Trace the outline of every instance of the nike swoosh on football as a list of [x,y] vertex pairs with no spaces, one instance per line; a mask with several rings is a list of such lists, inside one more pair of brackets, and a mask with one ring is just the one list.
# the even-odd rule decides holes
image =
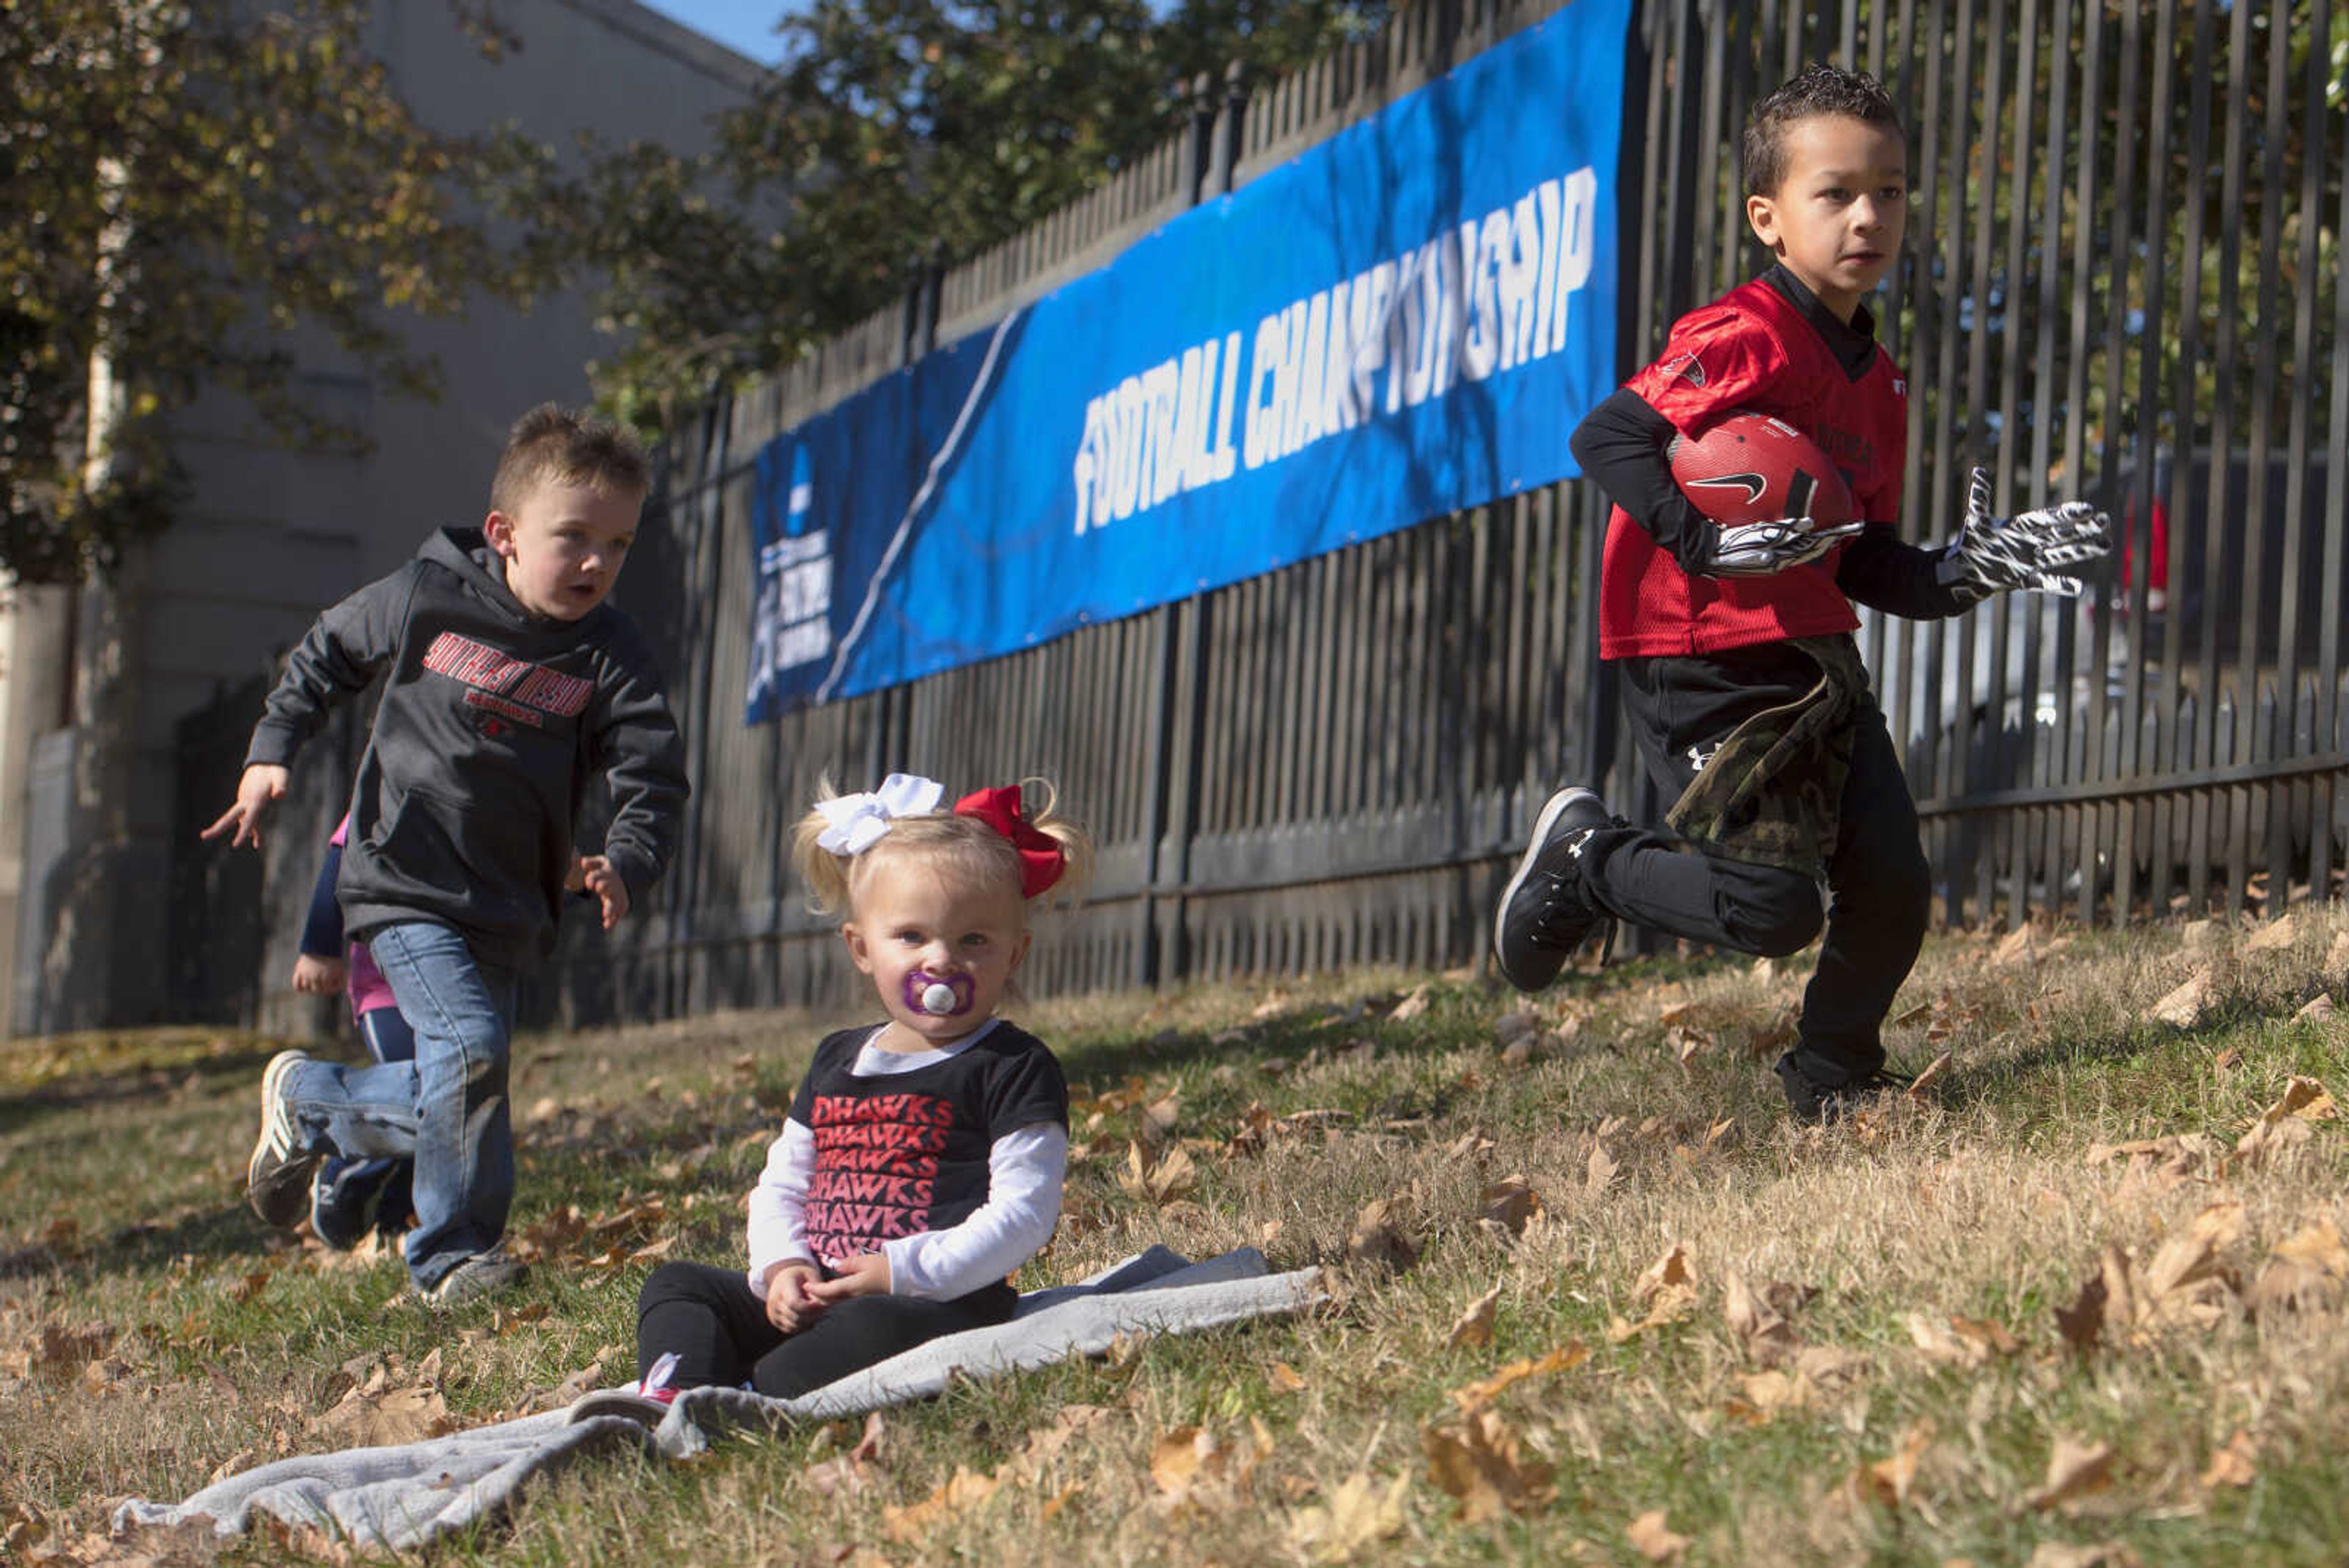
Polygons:
[[1739,487],[1746,493],[1744,498],[1748,504],[1758,502],[1766,490],[1767,483],[1764,475],[1749,472],[1687,482],[1687,489]]

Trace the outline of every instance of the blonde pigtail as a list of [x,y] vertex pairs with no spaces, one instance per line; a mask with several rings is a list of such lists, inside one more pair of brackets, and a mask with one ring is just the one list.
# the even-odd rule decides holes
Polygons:
[[[848,863],[817,842],[829,825],[822,811],[812,807],[793,828],[792,861],[807,890],[809,909],[822,915],[845,910],[849,902]],[[835,799],[838,793],[827,776],[819,779],[817,800]]]

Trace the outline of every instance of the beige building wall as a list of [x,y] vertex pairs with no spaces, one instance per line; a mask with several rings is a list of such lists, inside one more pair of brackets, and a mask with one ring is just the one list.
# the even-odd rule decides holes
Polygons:
[[[174,449],[193,487],[172,528],[115,587],[19,592],[0,611],[0,997],[13,1002],[0,1021],[21,1032],[171,1021],[174,1004],[164,971],[166,886],[175,825],[174,725],[224,687],[250,679],[302,636],[319,610],[408,558],[432,527],[481,522],[494,456],[513,417],[540,401],[585,402],[589,362],[610,349],[583,297],[564,295],[524,313],[485,301],[462,320],[409,323],[409,348],[439,356],[445,390],[435,404],[388,396],[329,351],[302,357],[302,395],[367,431],[374,449],[363,457],[286,452],[255,431],[249,409],[225,399],[202,403],[174,421]],[[750,96],[763,73],[756,64],[628,0],[501,0],[494,13],[522,45],[493,63],[456,26],[446,0],[379,0],[372,39],[398,89],[425,122],[448,132],[480,130],[507,120],[563,151],[585,129],[614,143],[644,139],[690,151],[707,144],[709,114]],[[80,799],[63,861],[26,864],[36,753],[57,728],[77,692],[79,744],[119,726],[126,753],[81,792],[119,790],[119,800]],[[98,649],[88,634],[112,618],[129,634]],[[55,940],[69,921],[82,927],[70,945]],[[227,802],[194,803],[212,815]]]

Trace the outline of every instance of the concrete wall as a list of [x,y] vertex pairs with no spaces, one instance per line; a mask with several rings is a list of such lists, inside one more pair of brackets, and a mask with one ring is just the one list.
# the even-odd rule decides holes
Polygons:
[[[173,526],[120,583],[85,589],[74,617],[27,597],[24,613],[0,608],[0,970],[20,1030],[170,1021],[174,1012],[162,963],[164,883],[173,838],[197,809],[208,816],[228,803],[175,800],[172,727],[222,686],[248,679],[301,637],[319,610],[408,558],[432,527],[481,521],[494,457],[514,416],[540,401],[585,402],[588,362],[610,350],[583,296],[563,296],[524,313],[483,300],[462,321],[407,321],[409,348],[439,357],[444,394],[431,404],[388,395],[324,344],[299,352],[302,397],[367,431],[374,448],[363,456],[286,452],[258,431],[248,408],[228,398],[205,400],[174,421],[174,447],[193,487]],[[749,97],[763,72],[752,62],[627,0],[501,0],[494,14],[522,42],[493,63],[458,28],[447,0],[379,0],[371,41],[398,90],[428,125],[459,134],[509,121],[567,153],[583,130],[613,142],[646,139],[689,151],[707,144],[709,114]],[[70,887],[22,888],[31,747],[61,709],[57,687],[66,669],[76,668],[82,729],[101,724],[129,738],[84,792],[120,790],[108,810],[85,800],[64,859],[82,862]],[[15,954],[37,951],[69,916],[105,935],[67,971],[53,950],[47,973],[22,971]],[[110,649],[93,646],[90,628],[113,622],[133,632]],[[272,903],[307,889],[270,888]],[[38,929],[8,941],[20,919]]]

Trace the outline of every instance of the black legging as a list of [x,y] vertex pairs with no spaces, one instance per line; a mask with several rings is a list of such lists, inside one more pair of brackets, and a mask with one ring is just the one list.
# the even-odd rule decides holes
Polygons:
[[[1633,827],[1595,832],[1582,857],[1592,902],[1619,919],[1697,940],[1776,958],[1797,952],[1826,930],[1817,967],[1804,999],[1794,1059],[1815,1082],[1833,1087],[1878,1070],[1885,1062],[1879,1026],[1917,958],[1930,917],[1931,880],[1912,797],[1879,709],[1871,701],[1855,719],[1851,767],[1839,801],[1838,841],[1826,867],[1831,900],[1823,904],[1817,884],[1802,873],[1708,855],[1667,831]],[[1816,666],[1798,650],[1779,643],[1713,657],[1625,660],[1627,702],[1642,755],[1669,798],[1677,798],[1697,774],[1689,751],[1716,742],[1754,709],[1783,701],[1816,681]]]
[[674,1352],[681,1358],[670,1383],[678,1389],[712,1385],[736,1388],[748,1380],[760,1394],[777,1398],[794,1397],[941,1335],[1005,1321],[1012,1314],[1017,1295],[1000,1282],[949,1302],[886,1295],[858,1297],[833,1304],[811,1326],[787,1336],[768,1320],[765,1301],[752,1291],[742,1271],[681,1262],[665,1264],[646,1282],[639,1295],[637,1339],[640,1378],[661,1354]]

